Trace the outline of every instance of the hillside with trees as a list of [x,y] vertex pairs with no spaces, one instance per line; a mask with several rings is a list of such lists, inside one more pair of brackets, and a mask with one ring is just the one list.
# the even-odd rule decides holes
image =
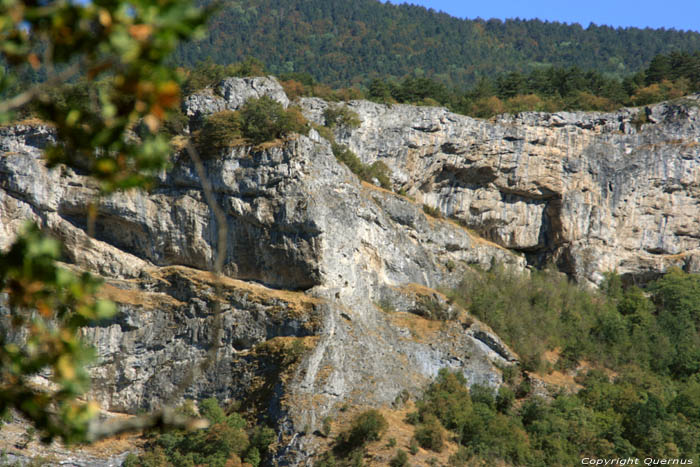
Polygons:
[[622,78],[644,69],[656,55],[680,51],[700,51],[700,34],[686,31],[625,28],[591,25],[586,27],[536,20],[463,20],[417,6],[384,4],[375,0],[226,0],[210,21],[208,38],[182,45],[176,53],[177,64],[192,66],[207,57],[221,64],[237,62],[251,56],[257,57],[276,75],[292,72],[310,72],[316,80],[335,86],[363,85],[375,77],[403,78],[408,75],[431,77],[451,87],[464,90],[482,78],[510,72],[526,73],[551,66],[561,68],[576,67]]

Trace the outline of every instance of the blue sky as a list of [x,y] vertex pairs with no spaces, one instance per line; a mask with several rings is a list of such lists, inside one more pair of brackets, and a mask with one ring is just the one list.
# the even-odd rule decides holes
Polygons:
[[591,22],[600,25],[647,27],[700,31],[700,0],[485,0],[412,0],[407,2],[398,0],[389,0],[393,3],[413,3],[464,18],[507,18],[538,19],[571,23],[579,23],[585,27]]

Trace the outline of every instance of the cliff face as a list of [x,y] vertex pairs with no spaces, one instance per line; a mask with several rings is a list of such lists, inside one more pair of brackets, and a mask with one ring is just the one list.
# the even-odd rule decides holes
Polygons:
[[[356,152],[364,162],[383,161],[393,170],[393,183],[423,203],[461,221],[495,243],[525,253],[532,264],[539,265],[552,261],[577,279],[599,283],[604,271],[616,270],[632,279],[647,279],[673,265],[696,273],[700,268],[700,208],[698,204],[700,181],[700,143],[699,96],[695,95],[678,102],[661,104],[641,109],[626,109],[613,113],[523,113],[485,121],[452,114],[443,109],[397,105],[389,107],[365,102],[351,102],[349,107],[359,114],[363,123],[357,130],[337,132],[337,138]],[[325,103],[310,98],[303,103],[310,117],[320,120]]]
[[[486,269],[496,262],[518,269],[552,260],[574,276],[596,282],[611,268],[636,277],[658,273],[673,265],[699,270],[700,164],[698,109],[692,103],[664,104],[647,109],[649,123],[634,128],[637,111],[627,110],[612,114],[523,114],[487,122],[451,114],[443,109],[350,102],[363,122],[357,130],[337,130],[336,138],[356,151],[365,162],[384,161],[390,168],[395,189],[403,188],[412,199],[363,183],[333,157],[329,143],[314,132],[260,148],[240,147],[209,156],[204,169],[228,221],[223,302],[221,320],[211,315],[214,281],[206,271],[216,252],[217,223],[205,202],[199,178],[186,156],[179,156],[151,193],[129,192],[100,200],[94,239],[86,236],[86,208],[98,192],[88,179],[68,168],[45,169],[39,149],[53,138],[50,128],[35,125],[0,128],[0,248],[8,247],[24,219],[33,219],[65,242],[67,262],[107,278],[106,294],[120,304],[120,315],[110,323],[84,330],[87,338],[97,346],[101,363],[94,368],[94,396],[108,410],[129,412],[180,401],[177,387],[187,386],[184,396],[243,400],[279,424],[281,462],[297,463],[313,450],[313,436],[297,436],[320,428],[321,420],[343,405],[388,405],[403,390],[416,393],[444,366],[462,371],[472,383],[501,384],[500,367],[518,360],[489,329],[450,304],[435,288],[456,283],[476,264]],[[212,111],[240,106],[240,94],[251,90],[283,100],[279,84],[265,79],[258,83],[229,79],[221,96],[202,94],[188,98],[185,111],[195,120]],[[326,102],[307,98],[301,103],[309,119],[320,121]],[[421,204],[432,206],[458,221],[426,217]],[[205,361],[212,344],[217,346],[214,360],[193,375],[189,370]],[[223,329],[220,342],[213,342],[219,324]],[[443,325],[435,316],[450,317]]]

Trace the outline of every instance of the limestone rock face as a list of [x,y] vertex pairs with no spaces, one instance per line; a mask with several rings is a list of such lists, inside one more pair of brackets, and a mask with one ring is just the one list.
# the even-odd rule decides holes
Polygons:
[[238,110],[249,99],[267,96],[279,102],[286,108],[289,104],[289,100],[283,89],[277,80],[271,77],[233,78],[228,78],[223,80],[217,85],[216,90],[206,89],[186,97],[183,103],[183,112],[194,123],[200,122],[206,115],[227,110]]
[[[205,173],[227,218],[224,295],[220,316],[212,315],[214,281],[207,272],[216,253],[217,224],[202,194],[201,179],[183,154],[151,193],[131,192],[116,194],[100,200],[93,239],[86,237],[86,211],[98,192],[90,180],[68,168],[46,169],[37,151],[6,152],[0,156],[0,225],[3,229],[2,248],[9,245],[25,219],[31,219],[63,240],[72,266],[98,273],[108,280],[106,295],[120,304],[120,314],[111,322],[84,330],[86,338],[97,347],[101,363],[93,369],[94,397],[108,410],[129,412],[180,402],[182,397],[200,398],[209,396],[246,401],[277,422],[284,439],[294,440],[280,451],[280,460],[297,466],[313,449],[313,437],[292,436],[307,427],[319,429],[323,418],[343,405],[379,405],[391,403],[402,390],[417,394],[444,366],[463,372],[469,381],[496,386],[502,381],[499,366],[518,361],[487,327],[467,318],[433,288],[458,282],[472,264],[487,268],[496,261],[522,270],[525,258],[479,238],[456,223],[429,217],[412,200],[361,182],[346,167],[338,163],[325,139],[297,136],[263,148],[238,147],[206,157]],[[435,309],[454,319],[446,325],[424,318]],[[377,303],[396,302],[391,312],[382,311]],[[297,340],[305,351],[299,356],[294,351]],[[192,374],[205,361],[207,368]]]
[[248,99],[267,96],[279,102],[285,109],[289,104],[289,100],[283,89],[275,77],[268,77],[236,78],[226,78],[217,86],[218,94],[222,96],[226,102],[229,110],[236,110],[242,106]]
[[[313,431],[342,405],[390,405],[402,391],[418,394],[443,366],[462,372],[470,382],[497,386],[501,381],[500,367],[517,363],[517,357],[489,328],[450,303],[436,288],[456,284],[475,264],[485,269],[498,262],[518,270],[552,261],[577,279],[598,283],[604,272],[613,269],[637,278],[649,278],[676,264],[690,271],[700,271],[700,136],[696,96],[685,101],[610,113],[527,113],[484,121],[456,115],[439,108],[380,105],[359,100],[348,104],[362,120],[359,129],[335,128],[335,139],[351,148],[366,164],[381,160],[391,169],[393,186],[407,197],[362,182],[333,156],[330,144],[316,132],[257,147],[237,147],[205,156],[204,170],[226,219],[226,244],[217,246],[218,224],[205,200],[198,174],[185,154],[174,155],[173,166],[150,193],[127,192],[100,199],[93,238],[87,237],[87,206],[96,200],[97,187],[83,175],[63,166],[49,171],[41,160],[41,148],[55,139],[51,129],[38,124],[0,128],[0,250],[10,245],[25,220],[32,220],[64,241],[68,266],[102,275],[108,282],[104,293],[120,305],[115,320],[84,330],[85,337],[97,347],[101,362],[93,368],[93,396],[107,410],[130,412],[212,395],[224,400],[236,399],[277,421],[281,447],[276,457],[281,465],[302,465],[314,450]],[[188,97],[183,106],[193,122],[210,112],[238,108],[247,98],[269,95],[287,105],[279,83],[269,78],[223,80],[218,95],[203,93]],[[208,272],[219,247],[226,249],[220,315],[212,314],[216,280]],[[325,101],[303,98],[299,104],[309,119],[322,125]],[[425,215],[423,204],[441,211],[443,219]],[[0,303],[0,321],[7,331],[7,311]]]
[[[648,279],[674,265],[697,273],[700,269],[700,140],[699,96],[639,109],[625,109],[612,113],[525,113],[500,116],[488,122],[454,114],[442,108],[416,107],[403,105],[385,106],[363,101],[352,102],[348,106],[359,115],[362,125],[354,130],[338,129],[335,137],[354,151],[366,164],[379,160],[390,166],[395,189],[403,189],[419,202],[440,210],[443,215],[456,218],[486,238],[506,248],[525,253],[533,265],[555,262],[561,269],[580,280],[599,283],[603,272],[615,270],[631,279]],[[310,118],[318,118],[324,108],[318,101],[304,100],[303,107]]]

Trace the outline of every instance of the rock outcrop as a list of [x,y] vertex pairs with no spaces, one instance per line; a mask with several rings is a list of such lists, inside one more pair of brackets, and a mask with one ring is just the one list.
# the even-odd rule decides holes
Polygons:
[[[531,112],[500,116],[488,122],[454,114],[442,108],[380,105],[364,101],[351,102],[347,106],[358,114],[363,124],[358,129],[337,129],[336,138],[351,148],[366,164],[379,160],[390,166],[394,187],[470,227],[489,240],[507,248],[525,253],[530,263],[538,266],[551,261],[577,279],[599,284],[603,272],[615,270],[632,280],[644,281],[673,266],[697,273],[700,269],[700,138],[699,95],[677,101],[611,113],[564,112],[553,114]],[[309,118],[321,122],[325,103],[317,99],[304,99],[302,105]]]
[[183,105],[185,114],[195,126],[200,123],[202,118],[209,114],[226,110],[238,110],[248,99],[266,96],[275,100],[286,108],[289,104],[289,100],[283,89],[277,80],[271,77],[233,78],[228,78],[221,81],[214,90],[206,89],[186,97]]
[[[86,207],[96,200],[97,188],[88,178],[64,166],[48,171],[40,158],[41,147],[54,140],[51,128],[37,125],[0,128],[0,249],[6,248],[28,218],[63,240],[69,266],[93,272],[107,279],[106,295],[121,304],[115,320],[85,330],[85,336],[98,348],[100,363],[93,369],[95,398],[108,410],[129,412],[206,396],[241,400],[278,425],[280,437],[279,463],[298,466],[314,451],[313,431],[342,404],[373,406],[392,403],[402,391],[418,393],[442,366],[463,372],[470,382],[498,386],[502,367],[518,360],[491,330],[454,306],[436,288],[455,284],[475,265],[485,269],[498,262],[517,269],[552,261],[577,279],[598,283],[605,271],[614,269],[633,278],[651,277],[676,264],[694,272],[700,269],[700,148],[697,97],[684,102],[656,105],[643,110],[628,109],[613,113],[526,113],[482,122],[437,108],[381,105],[360,101],[348,103],[363,123],[357,129],[337,128],[334,136],[368,163],[380,160],[390,167],[392,184],[407,197],[362,182],[334,158],[330,144],[315,132],[255,148],[239,147],[206,156],[206,176],[227,219],[226,245],[217,245],[218,225],[202,193],[201,182],[187,156],[181,153],[151,193],[127,192],[100,199],[94,239],[87,236]],[[250,96],[270,95],[286,105],[288,101],[274,79],[226,79],[217,94],[202,92],[185,100],[185,111],[194,123],[210,112],[237,108]],[[216,280],[208,271],[219,247],[226,249],[221,314],[211,313]],[[300,104],[309,119],[321,124],[325,101],[304,98]],[[443,219],[424,214],[423,204],[441,211]]]

